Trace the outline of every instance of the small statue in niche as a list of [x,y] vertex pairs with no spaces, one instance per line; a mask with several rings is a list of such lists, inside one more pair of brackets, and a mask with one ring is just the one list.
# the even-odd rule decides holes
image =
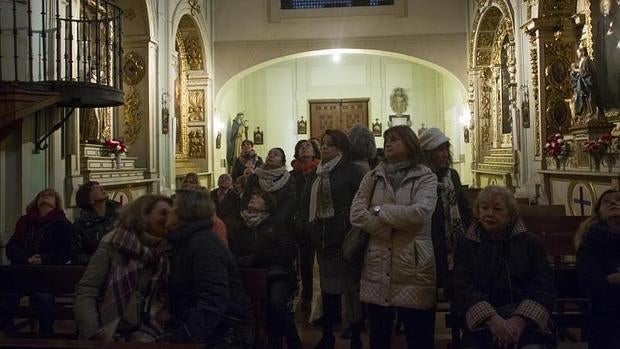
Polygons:
[[258,126],[254,132],[254,144],[257,145],[262,145],[263,143],[263,131],[260,130],[260,126],[259,128]]
[[602,105],[600,102],[600,93],[597,78],[597,74],[595,66],[589,56],[586,47],[579,47],[577,50],[578,63],[572,63],[570,72],[572,80],[572,85],[574,90],[575,108],[575,114],[579,122],[586,122],[594,118],[604,118],[604,113]]
[[397,116],[401,116],[407,110],[408,104],[408,98],[403,88],[398,87],[394,89],[390,97],[390,104],[391,108]]
[[80,138],[81,142],[96,143],[101,143],[101,135],[102,125],[101,118],[99,114],[95,108],[86,108],[81,110],[80,117]]

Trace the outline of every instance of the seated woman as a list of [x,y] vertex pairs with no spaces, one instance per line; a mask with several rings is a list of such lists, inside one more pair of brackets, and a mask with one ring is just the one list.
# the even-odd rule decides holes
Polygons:
[[464,238],[459,241],[455,250],[455,264],[453,273],[454,295],[454,307],[465,314],[466,328],[463,337],[463,348],[528,348],[554,348],[554,336],[551,331],[550,322],[550,314],[555,301],[555,294],[553,273],[549,266],[541,242],[533,235],[528,233],[518,214],[518,206],[511,192],[506,188],[495,186],[489,186],[481,191],[473,209],[476,219],[469,228]]
[[98,248],[92,256],[84,274],[77,286],[74,304],[75,319],[80,338],[108,341],[118,339],[140,342],[153,342],[159,340],[164,333],[169,318],[165,293],[165,286],[168,276],[168,265],[165,223],[172,203],[168,197],[157,195],[144,195],[132,202],[120,212],[119,223],[113,231],[102,238]]
[[301,348],[302,344],[295,325],[294,318],[288,306],[289,301],[297,285],[296,275],[293,266],[297,250],[294,241],[283,225],[275,223],[271,212],[276,206],[275,199],[266,192],[257,189],[251,197],[247,209],[241,211],[242,223],[234,235],[232,246],[239,267],[246,267],[263,268],[268,270],[270,307],[269,312],[270,320],[269,341],[272,348],[282,348],[282,336],[287,341],[287,348]]
[[588,340],[590,348],[605,349],[620,348],[620,208],[620,190],[612,189],[604,192],[596,203],[593,216],[586,220],[576,235],[577,251],[577,271],[581,287],[585,289],[589,296],[591,303],[590,328]]
[[224,346],[232,348],[243,348],[251,346],[253,342],[253,321],[250,302],[245,292],[236,263],[232,254],[212,229],[212,219],[215,209],[208,192],[200,190],[180,189],[176,193],[173,209],[165,225],[169,229],[168,240],[174,249],[170,261],[171,274],[169,284],[171,307],[175,325],[171,341],[182,343],[199,343],[213,347]]
[[277,207],[273,207],[273,219],[279,224],[289,224],[292,220],[292,216],[296,208],[296,191],[295,180],[287,170],[285,152],[280,148],[271,148],[265,162],[262,166],[256,168],[254,173],[248,177],[241,201],[241,210],[246,209],[253,193],[258,189],[265,191],[273,195],[277,203]]
[[[73,240],[73,234],[70,222],[67,219],[62,207],[62,200],[57,192],[52,189],[44,189],[36,195],[33,201],[28,204],[25,215],[18,219],[15,230],[6,247],[6,255],[12,264],[47,265],[61,265],[69,262],[71,245]],[[29,295],[32,307],[39,320],[39,332],[46,334],[53,333],[54,315],[54,295],[45,293],[34,293]],[[0,330],[9,336],[16,332],[13,320],[22,294],[11,294],[3,296],[0,311]]]
[[118,211],[120,204],[112,200],[109,200],[106,191],[96,181],[88,181],[79,187],[76,193],[76,204],[81,210],[73,225],[76,233],[76,245],[72,254],[72,264],[86,265],[96,250],[102,237],[112,230],[118,219]]

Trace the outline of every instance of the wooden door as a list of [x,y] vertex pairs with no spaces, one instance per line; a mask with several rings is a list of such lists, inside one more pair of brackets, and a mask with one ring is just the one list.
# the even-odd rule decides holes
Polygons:
[[349,99],[345,100],[313,100],[309,101],[310,105],[310,117],[311,137],[320,138],[326,129],[336,129],[348,132],[353,125],[357,123],[368,126],[368,99]]

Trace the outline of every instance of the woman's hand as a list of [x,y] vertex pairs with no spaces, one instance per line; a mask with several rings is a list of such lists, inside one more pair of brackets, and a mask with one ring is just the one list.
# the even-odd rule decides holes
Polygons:
[[487,325],[497,343],[499,348],[508,348],[511,343],[512,345],[515,332],[511,327],[510,323],[499,315],[495,315],[487,321]]
[[609,283],[617,285],[620,285],[620,272],[616,272],[616,273],[609,274],[606,278]]
[[513,316],[508,320],[507,321],[508,323],[513,330],[513,343],[515,346],[519,343],[521,335],[522,335],[527,323],[523,317],[519,316]]
[[36,265],[40,265],[42,262],[41,258],[39,254],[35,254],[27,259],[27,261],[29,264]]

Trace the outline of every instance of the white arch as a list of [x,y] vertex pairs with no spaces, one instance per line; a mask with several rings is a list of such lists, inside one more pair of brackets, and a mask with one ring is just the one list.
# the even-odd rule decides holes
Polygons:
[[308,57],[335,54],[333,53],[348,54],[358,54],[375,55],[399,59],[422,65],[438,71],[447,76],[457,85],[464,99],[467,95],[465,87],[461,81],[455,74],[439,65],[419,58],[400,53],[370,49],[342,49],[325,49],[302,52],[279,57],[257,64],[238,73],[225,82],[216,94],[215,103],[216,106],[220,105],[221,99],[230,85],[238,81],[248,75],[254,72],[272,65],[285,61]]

